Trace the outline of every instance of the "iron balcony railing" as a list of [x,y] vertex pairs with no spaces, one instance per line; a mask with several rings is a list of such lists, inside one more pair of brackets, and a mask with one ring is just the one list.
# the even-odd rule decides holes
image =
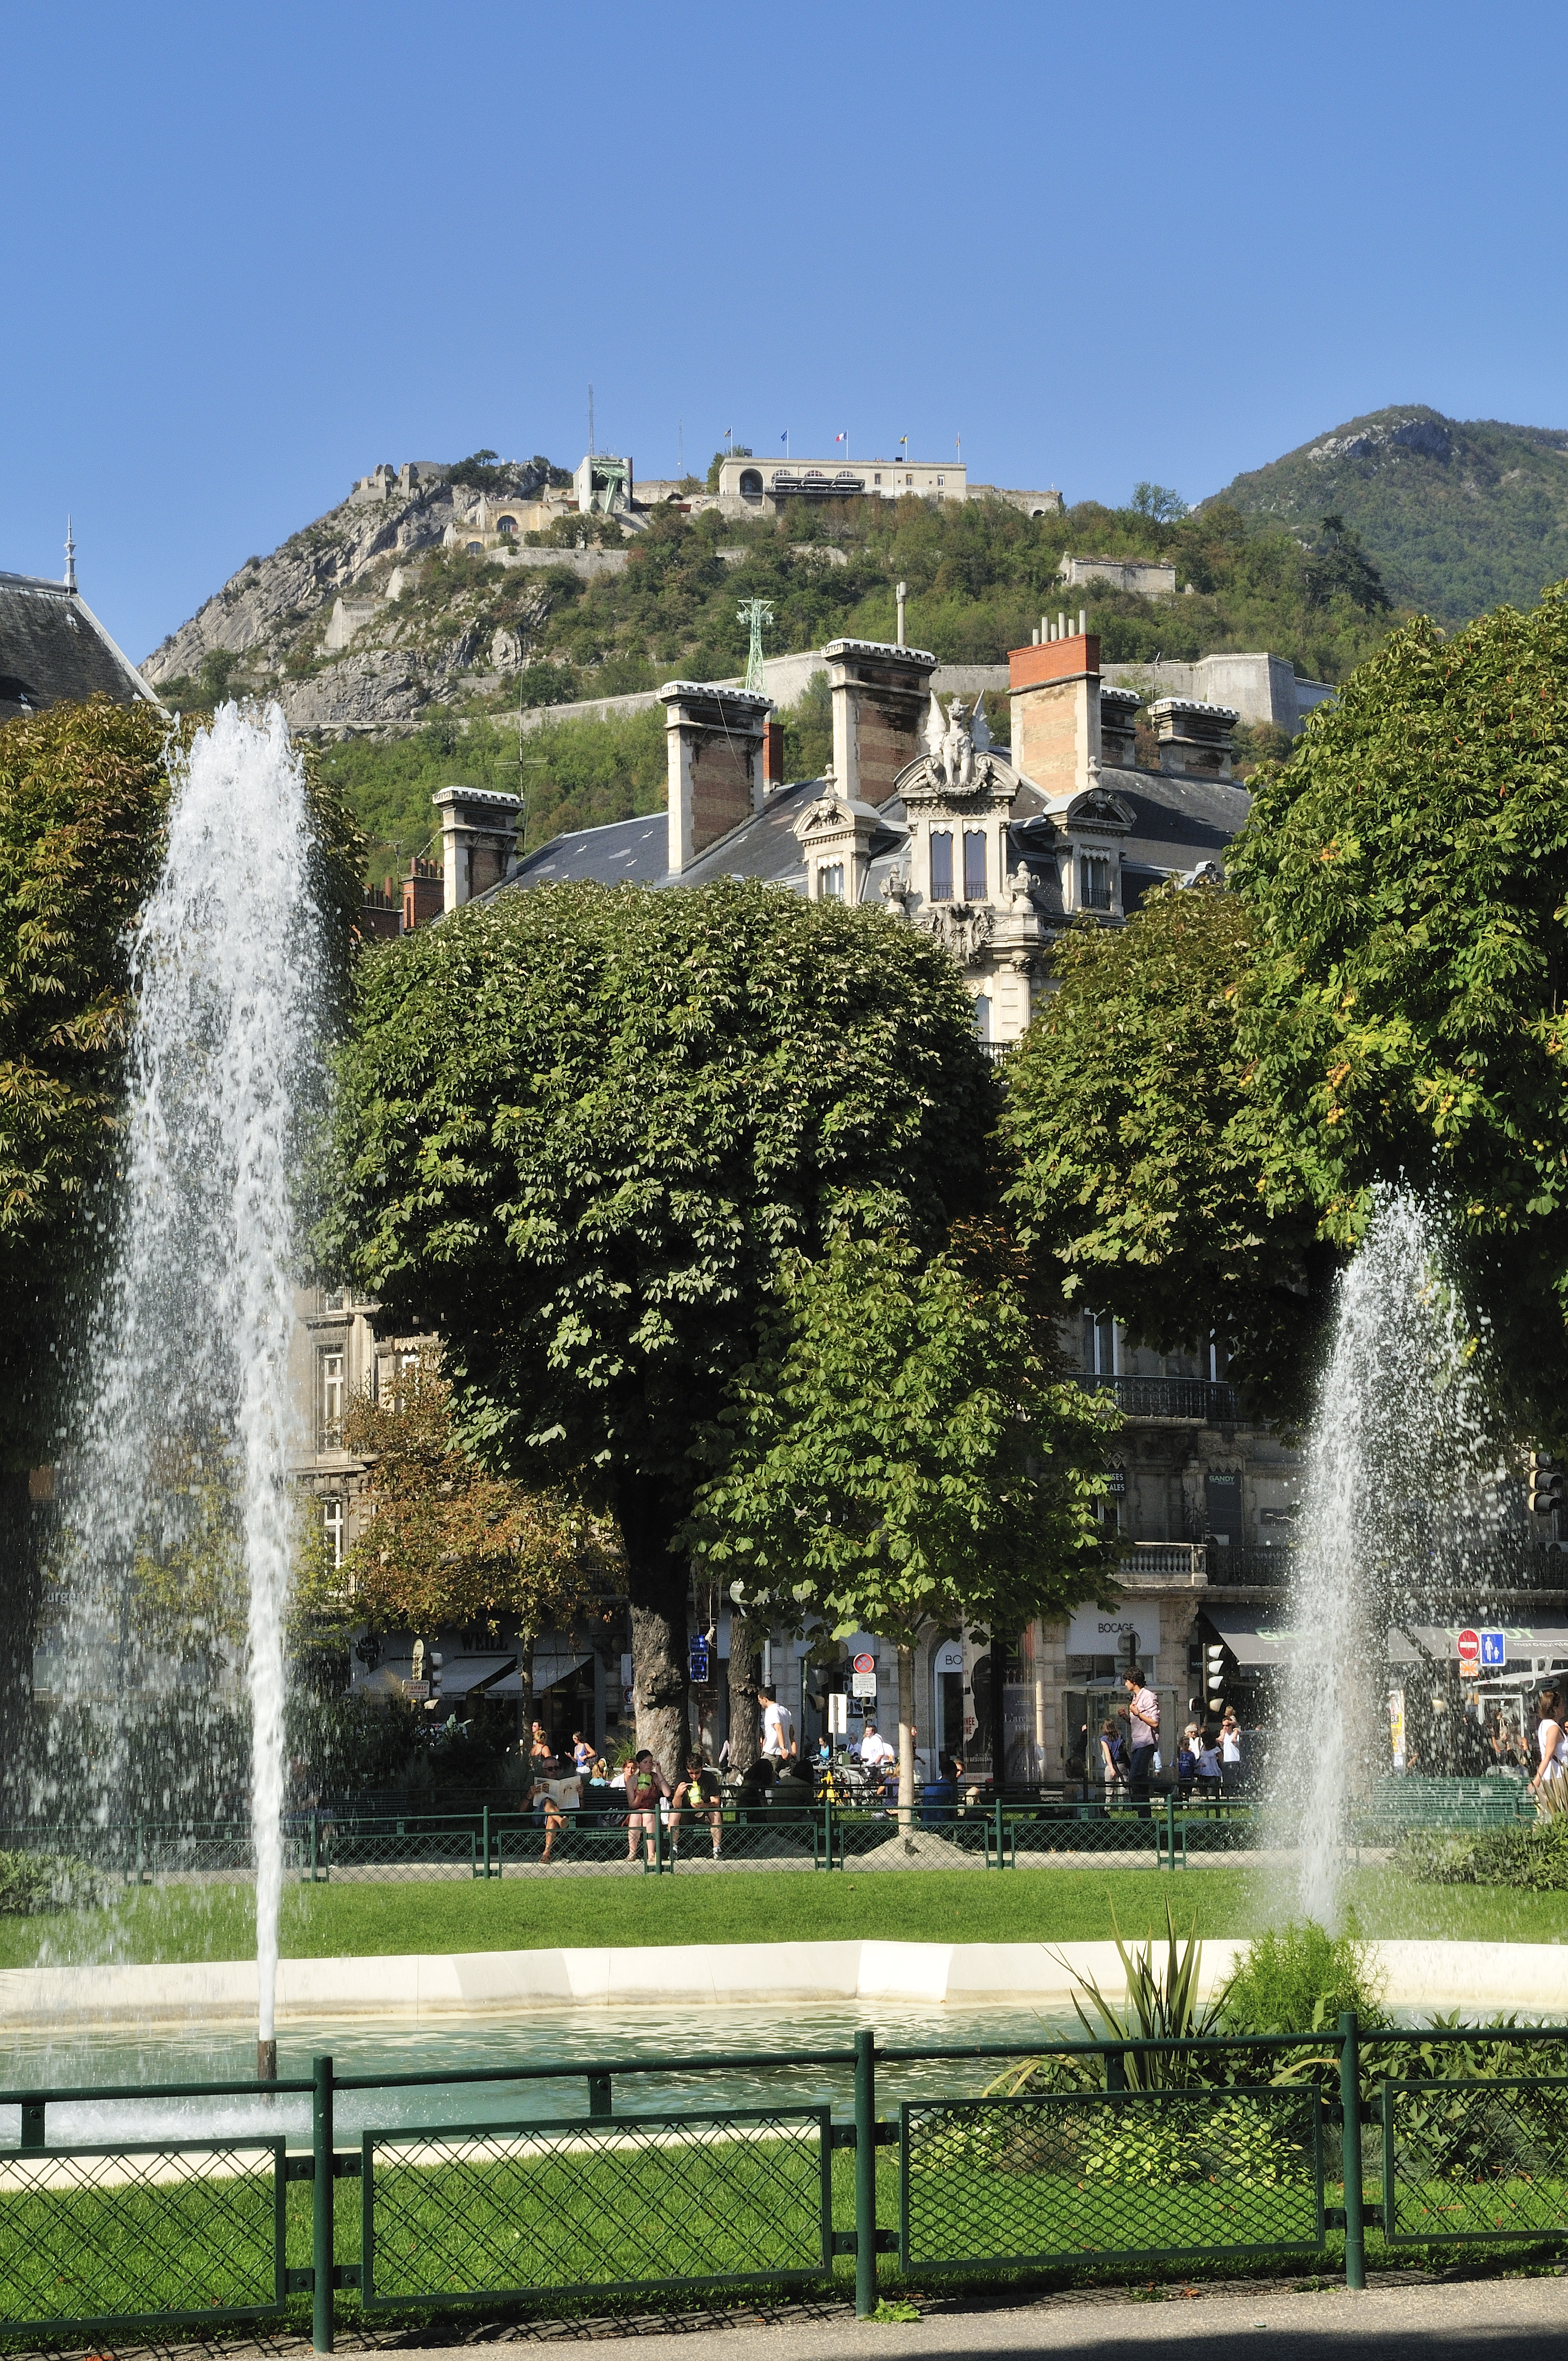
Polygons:
[[1086,1389],[1112,1392],[1118,1407],[1128,1416],[1192,1420],[1211,1423],[1236,1423],[1243,1416],[1236,1388],[1228,1382],[1196,1378],[1074,1373],[1073,1381]]

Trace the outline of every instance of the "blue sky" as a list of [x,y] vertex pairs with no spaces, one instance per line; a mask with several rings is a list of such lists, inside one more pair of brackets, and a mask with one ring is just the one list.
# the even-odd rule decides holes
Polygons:
[[761,450],[828,451],[842,428],[858,457],[909,435],[914,456],[963,456],[974,478],[1119,500],[1143,477],[1197,497],[1352,415],[1420,399],[1450,413],[1568,427],[1561,248],[1566,16],[1547,6],[1139,5],[735,6],[269,5],[245,8],[84,1],[7,14],[7,129],[0,167],[9,255],[0,568],[58,575],[67,507],[74,511],[82,590],[133,656],[140,657],[238,566],[331,505],[376,461],[456,457],[478,446],[576,461],[594,382],[599,441],[652,476],[706,461],[728,426]]

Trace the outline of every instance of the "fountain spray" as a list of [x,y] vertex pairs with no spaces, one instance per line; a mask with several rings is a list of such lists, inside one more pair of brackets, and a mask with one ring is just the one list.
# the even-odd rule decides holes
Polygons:
[[276,2077],[275,1994],[282,1864],[284,1618],[290,1572],[293,1202],[302,1117],[321,1070],[323,931],[312,885],[312,839],[305,784],[279,708],[242,710],[230,703],[173,763],[166,858],[130,945],[135,1016],[128,1050],[125,1147],[112,1260],[88,1343],[80,1444],[66,1471],[77,1561],[68,1571],[68,1700],[86,1703],[110,1738],[96,1758],[100,1817],[124,1809],[133,1722],[156,1723],[159,1696],[181,1679],[168,1649],[137,1644],[139,1576],[182,1546],[179,1507],[192,1488],[168,1479],[170,1466],[218,1470],[229,1507],[232,1574],[247,1602],[243,1637],[232,1614],[218,1646],[208,1632],[205,1663],[228,1659],[208,1687],[210,1727],[248,1697],[258,1988],[258,2072]]
[[1284,1866],[1280,1915],[1309,1918],[1337,1933],[1351,1806],[1390,1765],[1385,1668],[1402,1660],[1429,1683],[1442,1668],[1423,1665],[1420,1628],[1482,1611],[1502,1520],[1506,1470],[1489,1418],[1475,1333],[1452,1284],[1453,1245],[1442,1215],[1407,1190],[1381,1189],[1361,1248],[1339,1281],[1334,1332],[1307,1455],[1295,1581],[1288,1618],[1294,1642],[1267,1770],[1271,1852]]

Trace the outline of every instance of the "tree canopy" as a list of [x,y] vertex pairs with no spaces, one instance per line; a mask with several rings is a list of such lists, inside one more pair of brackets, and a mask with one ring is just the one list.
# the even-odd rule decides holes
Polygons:
[[1374,1182],[1400,1178],[1443,1191],[1465,1233],[1478,1297],[1491,1315],[1522,1401],[1554,1432],[1568,1421],[1563,1329],[1568,1317],[1568,585],[1525,614],[1505,607],[1450,639],[1425,620],[1403,628],[1312,722],[1289,763],[1259,777],[1253,813],[1227,871],[1254,916],[1254,978],[1243,993],[1238,1040],[1247,1072],[1250,1148],[1270,1210],[1312,1205],[1324,1237],[1348,1249],[1363,1232]]
[[722,1422],[728,1446],[722,1471],[699,1495],[689,1535],[709,1563],[752,1593],[773,1593],[789,1620],[817,1617],[836,1637],[864,1629],[892,1639],[901,1651],[901,1805],[913,1802],[912,1657],[921,1632],[941,1623],[984,1625],[1011,1637],[1036,1615],[1059,1613],[1104,1587],[1111,1567],[1093,1503],[1104,1488],[1104,1440],[1117,1415],[1107,1402],[1062,1379],[1050,1322],[1036,1301],[1023,1257],[995,1232],[960,1225],[948,1250],[923,1257],[900,1230],[862,1232],[857,1208],[846,1208],[818,1259],[791,1254],[781,1267],[775,1301],[759,1323],[760,1358],[740,1375]]
[[460,1439],[494,1470],[534,1486],[569,1480],[617,1513],[626,1545],[640,1732],[672,1763],[685,1737],[685,1565],[671,1550],[703,1471],[695,1454],[741,1369],[757,1359],[758,1325],[786,1254],[820,1252],[832,1200],[844,1190],[879,1189],[922,1248],[939,1246],[949,1220],[982,1206],[996,1092],[957,972],[935,944],[877,911],[806,901],[762,884],[723,882],[684,893],[575,885],[516,892],[368,954],[361,964],[355,1024],[341,1057],[322,1251],[329,1265],[378,1298],[389,1317],[441,1333]]
[[1023,1241],[1056,1262],[1067,1302],[1113,1316],[1144,1343],[1172,1352],[1218,1331],[1227,1340],[1236,1369],[1275,1410],[1296,1411],[1312,1311],[1305,1290],[1316,1226],[1311,1208],[1289,1200],[1270,1210],[1260,1195],[1246,1058],[1237,1040],[1241,990],[1251,967],[1255,922],[1246,902],[1215,885],[1155,891],[1120,930],[1082,923],[1067,933],[1053,956],[1056,983],[1013,1060],[1001,1130],[1014,1164],[1008,1199]]

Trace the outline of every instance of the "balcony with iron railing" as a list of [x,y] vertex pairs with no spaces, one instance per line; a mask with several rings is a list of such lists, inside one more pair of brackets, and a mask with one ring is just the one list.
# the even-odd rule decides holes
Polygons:
[[1234,1424],[1244,1419],[1236,1388],[1228,1381],[1187,1378],[1106,1375],[1075,1372],[1071,1380],[1086,1389],[1113,1393],[1118,1408],[1128,1417],[1189,1420],[1212,1424]]
[[[1263,1588],[1278,1593],[1291,1582],[1298,1554],[1291,1545],[1230,1545],[1211,1542],[1128,1542],[1116,1577],[1127,1590],[1175,1587]],[[1522,1543],[1496,1547],[1471,1569],[1478,1598],[1486,1594],[1568,1595],[1568,1550],[1550,1545]]]

